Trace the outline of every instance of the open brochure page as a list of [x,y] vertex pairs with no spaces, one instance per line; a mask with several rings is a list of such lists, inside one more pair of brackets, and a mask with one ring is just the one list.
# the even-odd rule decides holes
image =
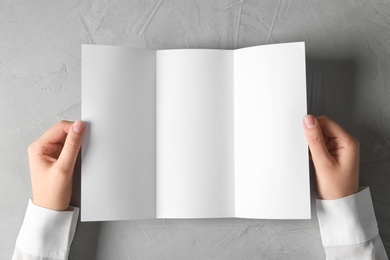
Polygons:
[[233,51],[225,50],[172,50],[154,51],[117,47],[84,45],[82,51],[82,119],[90,124],[82,149],[82,206],[81,217],[82,221],[160,218],[206,218],[229,217],[277,219],[310,218],[310,200],[307,147],[301,122],[306,110],[305,59],[304,43],[292,43],[253,47]]
[[233,52],[224,50],[166,50],[157,52],[157,143],[157,217],[164,218],[201,218],[230,217],[234,216],[233,116]]
[[310,218],[310,204],[308,152],[302,125],[302,119],[306,112],[305,54],[304,43],[290,43],[246,48],[234,51],[234,88],[235,174],[235,203],[236,217],[251,218],[280,219]]
[[155,218],[156,201],[155,172],[155,51],[108,46],[82,45],[82,119],[88,123],[88,132],[82,148],[82,172],[81,217],[83,221],[132,219],[139,218]]

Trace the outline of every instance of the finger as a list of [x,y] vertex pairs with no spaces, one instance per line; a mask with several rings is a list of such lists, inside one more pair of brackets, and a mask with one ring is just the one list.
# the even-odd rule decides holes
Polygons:
[[332,139],[335,138],[345,138],[343,137],[349,138],[351,137],[341,126],[332,120],[325,116],[319,116],[317,119],[321,127],[322,131],[324,134],[325,135]]
[[304,129],[305,135],[309,146],[313,161],[316,164],[320,164],[324,162],[331,162],[334,160],[330,154],[326,145],[321,127],[317,119],[312,115],[308,115],[303,118]]
[[62,149],[63,144],[65,141],[68,132],[73,122],[65,121],[61,121],[46,131],[45,133],[29,146],[29,155],[45,155],[54,156],[58,158],[59,153]]
[[85,123],[81,121],[77,121],[73,123],[73,124],[68,133],[62,150],[57,162],[58,166],[65,171],[72,171],[74,167],[77,157],[79,151],[81,146],[84,135],[85,129]]
[[64,120],[59,122],[55,125],[49,129],[38,139],[41,144],[49,144],[64,143],[68,133],[73,123],[74,122],[68,121],[64,121]]
[[339,151],[345,148],[345,144],[341,142],[336,138],[332,138],[327,145],[328,150],[330,154],[335,154]]
[[354,150],[358,149],[359,144],[358,143],[357,139],[356,139],[346,131],[338,124],[335,122],[324,116],[319,116],[318,120],[321,126],[323,133],[329,136],[331,140],[331,141],[328,146],[329,151],[331,152],[335,152],[343,150],[345,151],[348,150]]
[[331,138],[329,136],[323,135],[325,144],[328,145],[328,144],[331,140]]

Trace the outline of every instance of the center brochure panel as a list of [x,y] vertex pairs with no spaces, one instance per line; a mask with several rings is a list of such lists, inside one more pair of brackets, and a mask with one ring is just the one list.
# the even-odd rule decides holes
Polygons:
[[89,129],[82,148],[82,174],[81,221],[91,221],[160,218],[205,218],[228,217],[289,219],[310,218],[310,198],[307,148],[301,122],[306,110],[305,58],[304,43],[290,43],[246,48],[237,50],[168,50],[154,51],[122,47],[82,45],[82,119],[88,123]]

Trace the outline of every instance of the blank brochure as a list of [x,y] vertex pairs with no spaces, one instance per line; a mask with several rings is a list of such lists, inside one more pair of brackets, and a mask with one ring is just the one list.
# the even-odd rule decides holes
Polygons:
[[305,219],[310,218],[310,199],[308,151],[301,120],[306,113],[305,47],[303,42],[250,47],[236,50],[188,49],[162,50],[157,51],[123,47],[82,45],[82,119],[88,123],[88,130],[82,148],[81,221],[94,221],[163,218],[218,218]]

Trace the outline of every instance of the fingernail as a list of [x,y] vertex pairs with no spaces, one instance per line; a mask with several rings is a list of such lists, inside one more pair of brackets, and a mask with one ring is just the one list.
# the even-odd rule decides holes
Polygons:
[[315,120],[314,116],[310,115],[306,115],[304,118],[304,124],[306,128],[313,128],[315,124]]
[[76,133],[80,133],[84,130],[85,124],[85,123],[79,120],[78,120],[74,122],[73,127],[72,127],[74,132]]

